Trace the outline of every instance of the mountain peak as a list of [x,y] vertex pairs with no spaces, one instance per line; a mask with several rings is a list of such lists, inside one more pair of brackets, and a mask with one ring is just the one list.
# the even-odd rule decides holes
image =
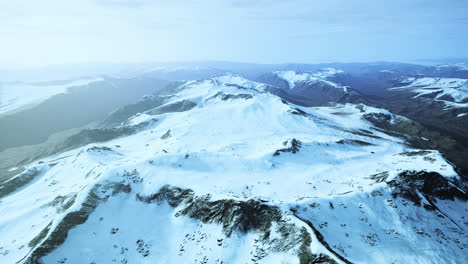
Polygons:
[[342,89],[345,87],[340,85],[329,80],[332,77],[338,74],[344,73],[343,71],[332,68],[325,68],[315,72],[309,72],[287,71],[275,71],[274,74],[287,82],[290,89],[293,89],[299,84],[321,83],[328,86]]
[[414,98],[431,98],[436,101],[440,101],[444,103],[449,107],[468,107],[468,80],[459,78],[450,78],[428,77],[406,77],[399,83],[401,84],[396,87],[388,89],[391,91],[409,91],[414,94]]
[[218,83],[222,85],[229,86],[235,85],[241,88],[254,89],[254,90],[263,91],[266,85],[264,84],[249,80],[238,74],[235,74],[230,73],[222,75],[213,78],[211,79]]

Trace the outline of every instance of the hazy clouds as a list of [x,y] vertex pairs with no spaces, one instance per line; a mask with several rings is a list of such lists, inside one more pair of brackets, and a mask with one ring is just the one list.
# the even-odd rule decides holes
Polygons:
[[408,61],[427,58],[468,57],[466,46],[468,38],[468,0],[394,0],[390,1],[362,0],[291,0],[287,1],[263,0],[102,0],[48,0],[36,1],[16,0],[0,2],[0,65],[35,65],[96,62],[126,62],[200,60],[227,60],[257,62],[308,62],[393,60]]

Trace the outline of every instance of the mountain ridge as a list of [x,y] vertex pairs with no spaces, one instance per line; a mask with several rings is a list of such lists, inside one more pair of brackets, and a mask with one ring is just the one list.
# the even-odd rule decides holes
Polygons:
[[[384,256],[384,263],[405,261],[424,262],[435,260],[443,264],[455,256],[462,260],[464,254],[464,234],[463,205],[466,200],[466,188],[454,168],[437,151],[415,149],[407,145],[405,138],[392,134],[368,120],[390,125],[408,121],[385,110],[359,104],[312,107],[298,106],[271,93],[268,86],[231,74],[204,80],[186,82],[167,91],[168,97],[160,104],[128,119],[116,127],[136,127],[134,132],[100,143],[92,143],[31,163],[24,172],[13,179],[30,180],[19,189],[0,199],[0,210],[6,211],[21,204],[22,210],[1,219],[3,237],[8,237],[1,246],[0,259],[22,263],[145,262],[154,261],[164,263],[219,263],[322,263],[377,262]],[[424,189],[426,178],[439,186],[440,192],[432,193]],[[191,101],[190,107],[167,107],[162,112],[153,110]],[[435,250],[428,252],[412,242],[416,238],[425,246]],[[446,196],[452,192],[449,186],[457,186],[460,193],[455,196]],[[406,175],[419,175],[418,182]],[[394,255],[396,249],[404,254]]]

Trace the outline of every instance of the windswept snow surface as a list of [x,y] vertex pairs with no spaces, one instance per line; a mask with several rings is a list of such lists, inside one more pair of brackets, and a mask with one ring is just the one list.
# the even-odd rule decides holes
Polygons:
[[84,79],[76,80],[60,84],[23,83],[19,82],[11,83],[0,83],[0,115],[21,109],[22,108],[38,104],[55,95],[68,92],[66,91],[71,87],[80,86],[84,86],[90,83],[102,80],[99,78],[95,78],[91,79]]
[[[340,263],[337,254],[353,263],[466,263],[466,203],[459,201],[441,201],[438,206],[452,221],[402,198],[392,198],[386,184],[404,170],[435,171],[448,178],[459,178],[452,166],[436,151],[427,151],[422,155],[404,155],[412,150],[401,139],[387,135],[362,118],[364,114],[389,114],[393,120],[400,118],[380,109],[349,104],[340,106],[308,108],[286,103],[279,98],[262,90],[263,85],[231,75],[200,81],[192,81],[180,86],[168,104],[188,99],[198,105],[189,111],[169,113],[153,116],[145,114],[133,119],[132,124],[140,122],[142,129],[136,134],[99,144],[93,144],[50,157],[31,164],[26,170],[37,175],[27,185],[0,199],[0,263],[23,263],[51,234],[66,215],[79,209],[91,190],[99,184],[116,183],[129,184],[131,191],[111,196],[96,207],[84,223],[71,229],[63,244],[59,243],[41,261],[49,263],[299,263],[299,247],[279,248],[271,246],[282,241],[297,241],[275,229],[277,222],[273,222],[269,239],[277,242],[265,243],[260,233],[256,231],[226,235],[221,224],[204,222],[184,215],[164,202],[147,204],[136,199],[136,195],[149,197],[166,184],[192,190],[199,198],[206,194],[211,202],[229,198],[235,201],[257,200],[269,206],[277,206],[284,215],[283,223],[305,229],[312,237],[311,242],[301,240],[314,254],[323,253]],[[335,254],[325,247],[304,219],[313,223]],[[293,139],[302,143],[295,154],[291,150]],[[377,182],[370,175],[386,174],[386,180]],[[295,207],[295,216],[290,212]]]
[[337,84],[328,80],[328,78],[335,76],[336,74],[340,74],[345,73],[341,70],[330,68],[324,68],[319,71],[315,72],[307,72],[285,71],[277,71],[273,73],[278,76],[278,77],[288,82],[290,89],[294,89],[295,86],[300,83],[324,83],[330,86],[343,89],[344,89],[346,93],[346,87]]
[[450,78],[432,78],[428,77],[418,78],[411,77],[406,79],[402,81],[406,85],[398,87],[388,89],[390,90],[409,90],[417,95],[414,97],[418,97],[430,95],[434,95],[435,100],[446,102],[447,106],[454,107],[468,107],[468,103],[466,103],[468,99],[468,79]]

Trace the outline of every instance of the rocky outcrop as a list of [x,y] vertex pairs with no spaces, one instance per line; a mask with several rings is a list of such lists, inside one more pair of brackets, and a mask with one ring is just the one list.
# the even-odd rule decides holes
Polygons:
[[407,143],[412,147],[418,149],[434,149],[439,151],[455,165],[458,173],[466,180],[468,180],[468,163],[466,157],[468,154],[468,147],[464,145],[463,141],[457,140],[443,133],[433,129],[430,129],[412,120],[404,118],[395,118],[391,115],[382,113],[367,113],[363,115],[363,119],[369,121],[383,132],[392,136],[404,138]]
[[[69,230],[80,224],[84,223],[99,204],[106,201],[109,197],[114,196],[120,193],[130,193],[131,189],[130,185],[126,185],[119,183],[111,183],[104,185],[99,184],[92,188],[88,195],[81,205],[79,210],[67,213],[57,226],[50,232],[52,222],[37,235],[29,244],[33,251],[30,253],[25,262],[27,264],[40,264],[42,258],[62,244],[67,238]],[[69,208],[72,205],[68,205]]]
[[264,232],[266,235],[271,227],[272,222],[279,222],[282,218],[281,210],[277,207],[264,204],[256,200],[239,201],[230,199],[211,201],[209,195],[203,196],[196,196],[192,190],[169,186],[164,186],[156,193],[147,197],[139,195],[136,196],[138,200],[148,203],[156,202],[157,203],[167,202],[171,207],[179,207],[177,215],[184,215],[201,221],[204,223],[212,223],[221,224],[227,236],[231,236],[235,232],[246,233],[254,230]]
[[41,170],[35,167],[34,167],[20,174],[15,177],[0,184],[0,198],[4,197],[11,193],[28,184],[29,183],[36,177],[41,173]]
[[340,139],[342,140],[338,140],[336,143],[344,145],[348,145],[363,146],[371,146],[375,144],[373,144],[365,141],[353,139]]
[[252,99],[253,97],[253,95],[249,94],[243,94],[245,93],[239,94],[227,94],[222,92],[218,92],[213,96],[208,99],[218,98],[224,101],[240,99],[246,99],[244,100]]
[[189,110],[195,107],[196,103],[193,102],[188,100],[181,100],[183,101],[176,102],[174,103],[161,106],[147,112],[150,115],[159,115],[167,113],[178,112],[184,112]]
[[448,199],[453,200],[456,198],[464,201],[468,201],[468,189],[460,183],[454,179],[450,180],[436,172],[418,171],[403,171],[396,178],[388,182],[388,184],[392,189],[392,194],[395,196],[400,196],[413,201],[416,205],[421,205],[422,198],[431,199],[436,198],[444,200]]
[[284,147],[289,145],[289,147],[276,150],[273,156],[280,156],[281,153],[285,153],[289,152],[295,154],[299,151],[302,145],[302,142],[298,140],[293,138],[293,139],[283,142]]
[[[298,256],[300,264],[308,264],[323,263],[333,264],[338,263],[325,254],[315,254],[311,252],[310,245],[312,239],[310,234],[305,227],[300,227],[285,220],[283,213],[279,207],[266,204],[260,201],[252,199],[241,201],[231,199],[211,200],[210,195],[196,196],[192,190],[167,185],[162,187],[159,191],[149,196],[145,196],[137,194],[137,200],[147,203],[155,203],[160,204],[166,202],[177,210],[176,216],[184,216],[199,220],[204,223],[212,223],[222,225],[225,235],[229,237],[236,233],[240,234],[253,233],[258,234],[258,242],[268,246],[269,250],[275,252],[282,252],[293,251]],[[257,248],[252,260],[255,263],[268,255],[268,253],[265,249]],[[278,233],[278,235],[272,236],[273,232]]]

